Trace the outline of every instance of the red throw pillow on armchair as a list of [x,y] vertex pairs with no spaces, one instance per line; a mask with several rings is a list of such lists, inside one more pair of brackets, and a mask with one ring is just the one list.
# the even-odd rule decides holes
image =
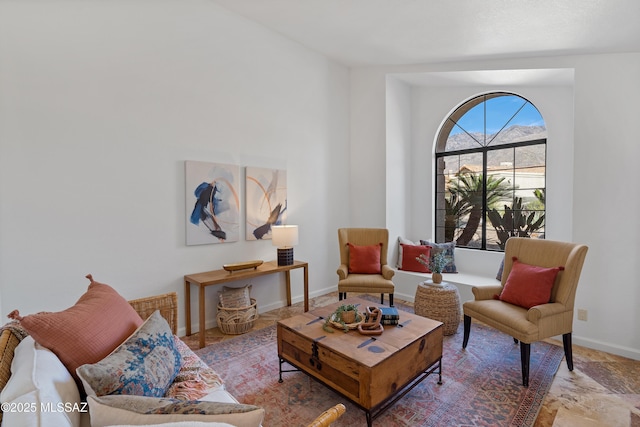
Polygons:
[[382,243],[374,245],[369,245],[363,246],[347,243],[349,250],[349,265],[348,267],[349,273],[364,274],[381,274],[381,251]]
[[430,256],[431,247],[426,245],[413,245],[401,244],[403,249],[402,260],[402,266],[401,270],[414,272],[431,273],[428,267],[419,262],[417,259],[422,254],[428,263]]
[[513,257],[513,265],[501,293],[497,298],[503,301],[529,309],[534,306],[550,302],[551,294],[557,274],[562,270],[564,270],[564,266],[548,268],[526,264],[518,261],[517,257]]

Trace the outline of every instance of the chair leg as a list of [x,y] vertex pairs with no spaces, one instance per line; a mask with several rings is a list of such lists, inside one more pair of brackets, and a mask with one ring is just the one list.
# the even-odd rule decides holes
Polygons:
[[381,303],[379,304],[384,305],[384,295],[385,294],[381,293]]
[[346,292],[339,292],[339,301],[343,300],[343,298],[346,298]]
[[572,334],[571,332],[569,333],[563,334],[563,344],[566,361],[569,371],[573,371],[572,347]]
[[466,315],[464,315],[464,332],[463,339],[462,348],[465,349],[468,343],[470,331],[471,321],[471,317]]
[[523,386],[528,387],[529,379],[529,373],[530,351],[530,343],[525,343],[521,341],[520,344],[521,356],[522,374]]
[[389,295],[389,303],[390,307],[393,307],[394,305],[394,295],[395,294],[391,293]]

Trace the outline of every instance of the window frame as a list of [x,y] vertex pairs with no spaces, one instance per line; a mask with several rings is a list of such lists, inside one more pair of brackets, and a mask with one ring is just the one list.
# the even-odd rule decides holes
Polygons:
[[[537,108],[531,101],[516,93],[501,91],[497,91],[478,95],[462,103],[450,114],[446,117],[436,139],[434,154],[434,231],[435,241],[439,243],[445,242],[446,219],[446,211],[442,214],[444,200],[439,204],[439,197],[445,197],[447,192],[446,181],[446,173],[440,169],[440,159],[453,156],[461,156],[471,154],[482,154],[482,171],[477,173],[482,174],[482,213],[480,227],[480,247],[472,246],[459,246],[467,249],[471,249],[488,251],[503,252],[503,249],[487,247],[487,225],[489,221],[487,213],[489,209],[487,205],[487,179],[489,172],[487,159],[490,152],[498,150],[512,149],[515,153],[516,148],[531,146],[544,146],[544,192],[547,188],[547,137],[523,141],[504,143],[493,145],[480,145],[474,148],[446,151],[447,142],[450,134],[460,119],[468,112],[475,107],[490,99],[502,96],[515,96],[526,102],[494,136],[494,139],[506,128],[510,120],[514,118],[527,103],[537,110],[546,127],[546,122]],[[511,201],[511,208],[515,204],[517,188],[514,181],[513,191]],[[486,133],[487,116],[485,110],[484,119],[484,140],[486,143],[487,131]],[[543,225],[546,229],[546,218],[547,206],[545,198],[543,213],[545,217]],[[514,179],[517,169],[515,162],[511,169]],[[453,241],[458,240],[454,233]],[[444,186],[441,190],[438,185]]]

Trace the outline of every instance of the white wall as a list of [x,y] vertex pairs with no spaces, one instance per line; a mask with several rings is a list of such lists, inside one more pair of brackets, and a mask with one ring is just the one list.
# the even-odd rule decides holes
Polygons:
[[[515,93],[525,98],[538,108],[548,129],[547,146],[548,167],[546,172],[547,192],[546,214],[548,226],[545,231],[548,239],[559,240],[571,240],[573,211],[572,201],[574,140],[573,135],[573,78],[570,82],[552,80],[546,85],[524,78],[518,84],[506,83],[516,71],[505,73],[495,73],[491,82],[484,85],[469,82],[478,79],[478,74],[471,72],[467,73],[467,80],[445,86],[440,83],[413,84],[412,121],[412,152],[410,166],[415,184],[409,200],[412,207],[411,231],[415,236],[413,240],[433,238],[434,223],[433,210],[435,185],[433,156],[436,136],[443,121],[464,101],[488,91],[503,91]],[[574,75],[570,70],[565,70],[567,74]],[[544,74],[544,70],[540,70],[540,74]],[[440,77],[444,73],[437,73]]]
[[350,179],[349,183],[350,195],[349,202],[350,226],[359,227],[386,227],[386,222],[386,167],[385,123],[383,119],[385,115],[385,74],[377,74],[369,75],[355,70],[356,74],[350,81]]
[[[409,236],[408,232],[411,228],[414,187],[414,182],[419,185],[412,175],[413,168],[406,166],[412,164],[412,147],[413,139],[411,126],[413,121],[411,101],[412,97],[412,88],[409,84],[394,76],[387,76],[386,103],[386,166],[387,170],[385,187],[386,191],[386,226],[394,236]],[[398,248],[393,242],[397,238],[393,237],[389,249],[390,260],[396,261]],[[408,209],[400,208],[405,205]]]
[[599,348],[602,343],[610,344],[624,354],[640,359],[640,261],[640,226],[637,219],[640,208],[640,194],[633,184],[638,182],[638,162],[640,151],[637,134],[640,90],[640,53],[576,59],[575,143],[574,172],[574,209],[573,234],[575,239],[589,244],[590,248],[576,302],[577,306],[588,309],[589,319],[587,323],[578,322],[577,333],[586,344]]
[[[549,231],[555,238],[570,239],[590,246],[576,299],[576,307],[588,309],[588,322],[574,321],[574,343],[640,359],[640,316],[637,309],[640,304],[640,292],[637,263],[640,245],[640,231],[634,217],[638,211],[639,197],[631,185],[620,185],[637,181],[634,165],[640,156],[635,136],[637,132],[637,100],[640,94],[640,53],[625,54],[467,62],[422,66],[364,67],[351,70],[351,114],[359,118],[351,121],[351,142],[352,152],[385,145],[388,134],[384,128],[387,121],[385,107],[389,104],[387,79],[390,74],[493,70],[563,68],[576,70],[572,87],[518,89],[527,91],[531,101],[539,107],[550,129],[549,179],[563,189],[550,196],[557,189],[548,187],[550,216]],[[433,132],[455,104],[485,87],[462,88],[453,86],[446,88],[430,87],[412,91],[412,137],[435,138]],[[374,200],[353,190],[364,186],[379,187],[393,181],[376,169],[359,168],[358,174],[352,174],[352,218],[366,218],[376,213],[378,222],[387,222],[383,213],[389,211],[388,198]],[[403,205],[411,207],[414,220],[406,231],[409,238],[416,239],[431,231],[431,205],[433,197],[425,191],[424,198],[416,201],[418,184],[413,181],[414,198]],[[431,147],[413,144],[411,154],[412,179],[423,175],[424,180],[431,180]],[[387,153],[382,147],[373,163],[382,162]],[[558,149],[562,163],[554,156],[553,149]],[[398,236],[396,230],[390,230],[392,239]],[[416,113],[425,123],[417,123]],[[572,156],[565,156],[568,149]]]
[[[2,315],[19,308],[22,314],[67,308],[85,291],[88,282],[83,276],[91,272],[96,279],[110,284],[129,299],[178,290],[180,306],[180,328],[184,327],[183,275],[220,268],[225,263],[254,259],[274,260],[276,251],[269,242],[244,242],[244,223],[239,242],[186,247],[184,159],[288,169],[288,223],[300,225],[300,244],[295,249],[296,258],[309,261],[311,294],[323,293],[337,285],[335,270],[338,263],[336,228],[349,222],[349,150],[349,70],[270,31],[204,0],[76,1],[23,1],[0,2],[0,290]],[[260,311],[284,305],[284,277],[271,276],[251,280]],[[302,298],[302,271],[292,272],[294,302]],[[207,289],[208,321],[213,324],[217,288]]]

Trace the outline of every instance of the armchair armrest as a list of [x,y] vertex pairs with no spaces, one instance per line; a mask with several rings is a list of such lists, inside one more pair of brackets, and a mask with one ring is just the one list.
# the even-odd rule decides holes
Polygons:
[[389,280],[394,276],[395,272],[390,266],[385,264],[381,266],[381,273],[384,278],[388,280]]
[[532,307],[528,310],[527,315],[527,320],[536,323],[542,318],[551,316],[566,311],[565,305],[558,303],[549,303]]
[[338,275],[340,280],[345,279],[347,278],[348,274],[348,269],[347,265],[343,264],[342,264],[338,267],[337,272]]
[[502,285],[496,285],[492,286],[473,287],[472,289],[473,295],[474,293],[475,300],[487,300],[494,299],[494,295],[499,295],[502,290]]

